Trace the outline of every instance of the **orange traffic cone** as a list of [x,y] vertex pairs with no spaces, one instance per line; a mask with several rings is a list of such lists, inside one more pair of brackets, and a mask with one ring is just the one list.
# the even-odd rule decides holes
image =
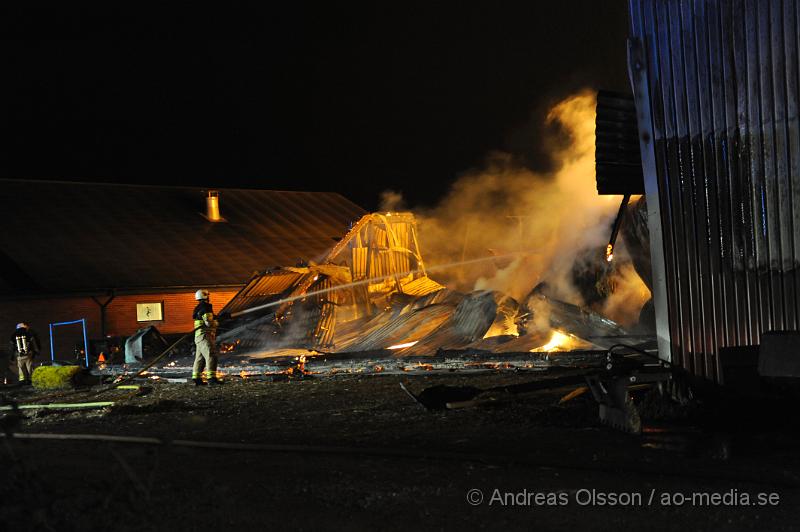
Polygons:
[[98,361],[99,363],[106,362],[106,359],[103,353],[100,353],[99,358],[98,356]]

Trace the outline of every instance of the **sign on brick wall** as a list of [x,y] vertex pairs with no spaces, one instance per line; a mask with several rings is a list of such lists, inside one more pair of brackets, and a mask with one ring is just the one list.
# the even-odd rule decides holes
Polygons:
[[137,315],[137,321],[141,322],[148,321],[163,321],[163,302],[153,302],[149,303],[136,303]]

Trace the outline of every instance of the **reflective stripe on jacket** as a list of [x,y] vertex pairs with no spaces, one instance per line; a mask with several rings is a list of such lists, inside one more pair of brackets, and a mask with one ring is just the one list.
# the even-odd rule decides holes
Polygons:
[[206,301],[201,301],[195,308],[193,314],[195,333],[195,338],[198,339],[205,337],[210,339],[214,339],[217,323],[214,317],[212,305]]

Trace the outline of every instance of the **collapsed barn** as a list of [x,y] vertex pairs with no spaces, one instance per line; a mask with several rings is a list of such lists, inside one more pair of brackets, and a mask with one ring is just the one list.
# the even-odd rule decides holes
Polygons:
[[[429,275],[438,268],[426,268],[421,252],[414,215],[407,212],[372,213],[363,216],[320,262],[275,268],[254,277],[221,311],[233,317],[219,337],[223,349],[244,353],[262,352],[284,348],[303,348],[321,352],[373,352],[386,351],[398,356],[430,355],[445,351],[504,353],[539,351],[561,351],[612,346],[624,338],[632,338],[631,333],[616,323],[590,310],[551,297],[546,283],[540,283],[521,302],[499,291],[477,290],[465,293],[446,288]],[[613,266],[599,254],[597,278],[591,288],[596,292],[609,284],[602,281],[604,271],[607,276]],[[646,336],[634,340],[647,341]]]

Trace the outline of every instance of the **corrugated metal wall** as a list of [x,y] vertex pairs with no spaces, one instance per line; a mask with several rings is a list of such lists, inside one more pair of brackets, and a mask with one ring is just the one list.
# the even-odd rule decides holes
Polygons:
[[650,169],[644,153],[646,181],[648,171],[657,177],[672,358],[696,374],[718,379],[717,356],[721,347],[759,344],[761,333],[771,330],[799,330],[800,310],[800,131],[798,124],[798,65],[800,2],[792,0],[630,0],[631,33],[629,65],[640,117],[649,115],[648,124],[640,123],[642,148],[654,150]]

